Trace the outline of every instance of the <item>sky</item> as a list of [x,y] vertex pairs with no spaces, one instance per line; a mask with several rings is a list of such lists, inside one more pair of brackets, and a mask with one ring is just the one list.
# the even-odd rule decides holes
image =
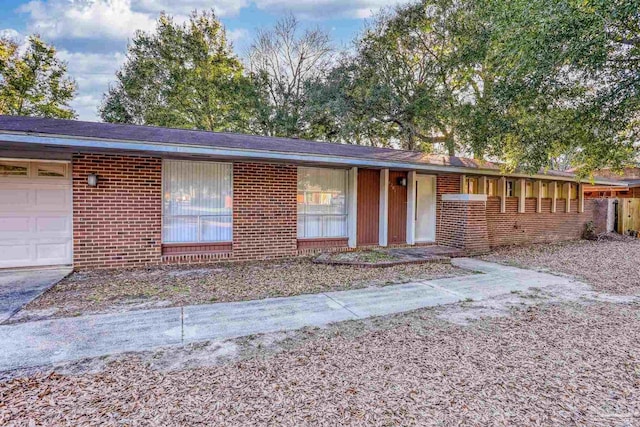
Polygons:
[[366,19],[376,12],[397,0],[160,0],[0,0],[0,36],[7,36],[22,42],[29,34],[38,33],[45,41],[57,47],[60,58],[67,62],[69,75],[75,79],[78,85],[78,93],[71,105],[76,111],[80,120],[99,121],[97,108],[110,82],[114,81],[116,71],[125,59],[127,43],[136,30],[153,31],[159,13],[163,11],[173,16],[178,21],[184,20],[192,10],[213,9],[225,26],[236,52],[241,56],[246,52],[257,29],[270,27],[281,17],[289,13],[295,14],[304,27],[319,27],[329,32],[338,48],[348,47],[353,39],[362,29]]

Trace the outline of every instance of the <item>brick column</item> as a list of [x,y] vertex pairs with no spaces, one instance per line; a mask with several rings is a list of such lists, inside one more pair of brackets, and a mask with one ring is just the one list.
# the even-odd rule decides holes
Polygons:
[[442,194],[437,231],[437,244],[463,249],[470,255],[489,252],[489,243],[486,212],[487,195],[455,194]]

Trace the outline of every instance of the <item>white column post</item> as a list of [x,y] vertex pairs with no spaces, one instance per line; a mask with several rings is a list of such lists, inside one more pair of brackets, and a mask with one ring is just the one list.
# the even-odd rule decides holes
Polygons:
[[551,196],[552,201],[551,204],[551,211],[552,213],[556,213],[557,207],[557,200],[558,186],[556,181],[554,181],[550,183],[550,185],[549,189]]
[[389,181],[389,169],[382,169],[380,172],[380,188],[379,221],[379,245],[385,247],[388,243],[388,203]]
[[565,208],[565,212],[567,213],[571,212],[571,183],[567,182],[566,181],[563,185],[563,192],[565,196],[565,203],[566,201]]
[[357,209],[358,167],[352,167],[348,173],[348,207],[347,205],[348,213],[348,246],[354,249],[357,245]]
[[500,212],[505,214],[506,210],[506,204],[507,190],[506,177],[501,177],[498,184],[500,197]]
[[417,189],[416,182],[416,171],[409,171],[407,181],[407,214],[406,237],[406,243],[411,245],[415,244],[415,225],[416,209],[416,193]]
[[537,214],[538,213],[542,212],[542,192],[543,188],[542,181],[538,180],[534,182],[534,193],[537,199],[536,210]]
[[481,176],[478,181],[479,190],[478,194],[483,194],[487,195],[488,194],[487,183],[487,177],[485,176]]
[[460,177],[460,194],[466,194],[468,191],[468,189],[466,185],[465,186],[466,176],[465,174],[461,174]]
[[519,191],[518,202],[518,212],[521,213],[525,213],[526,205],[526,180],[524,179],[519,179],[518,182]]
[[584,188],[582,183],[578,183],[578,212],[580,213],[584,213],[585,208],[584,193]]

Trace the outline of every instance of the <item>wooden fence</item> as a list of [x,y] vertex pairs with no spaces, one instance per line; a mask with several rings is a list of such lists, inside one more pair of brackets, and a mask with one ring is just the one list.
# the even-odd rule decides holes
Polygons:
[[629,230],[637,232],[640,232],[640,198],[620,198],[618,204],[618,231],[623,234],[626,234]]

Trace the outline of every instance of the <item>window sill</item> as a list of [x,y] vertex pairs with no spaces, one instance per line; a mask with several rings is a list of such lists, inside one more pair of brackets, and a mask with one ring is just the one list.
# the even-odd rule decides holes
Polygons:
[[216,242],[214,243],[166,243],[162,244],[162,255],[175,255],[198,254],[228,252],[232,252],[232,242]]
[[339,237],[337,238],[305,238],[297,240],[297,245],[298,249],[324,248],[337,247],[348,247],[348,237]]

